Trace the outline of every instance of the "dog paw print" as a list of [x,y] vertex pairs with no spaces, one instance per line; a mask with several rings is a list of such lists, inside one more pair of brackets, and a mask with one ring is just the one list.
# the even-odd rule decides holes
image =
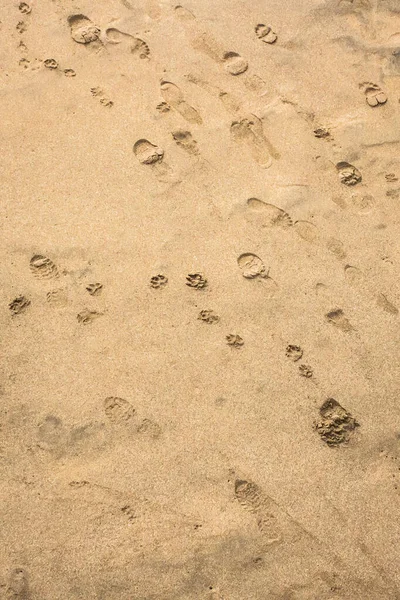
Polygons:
[[50,69],[57,69],[59,65],[58,66],[58,62],[55,59],[51,58],[44,60],[44,64],[45,68]]
[[28,14],[30,13],[32,9],[30,5],[28,3],[24,2],[20,2],[19,7],[18,7],[20,12],[23,14]]
[[244,341],[241,336],[240,336],[236,334],[230,334],[226,336],[226,340],[228,345],[234,348],[240,348],[244,345]]
[[23,313],[23,311],[24,313],[31,303],[31,301],[24,296],[20,296],[16,298],[9,304],[9,308],[12,314],[13,315],[17,315]]
[[199,314],[198,319],[206,323],[211,324],[218,322],[220,319],[218,315],[212,310],[206,309],[207,310],[202,310]]
[[165,275],[159,274],[155,276],[153,276],[150,280],[150,286],[155,289],[159,289],[164,287],[168,284],[168,279]]
[[273,44],[277,41],[277,35],[272,29],[272,28],[264,24],[258,24],[255,28],[255,32],[257,37],[263,41],[264,43]]
[[303,355],[303,351],[301,347],[297,345],[295,345],[289,344],[286,349],[286,357],[287,357],[294,362],[295,362],[301,359]]
[[302,364],[299,367],[299,374],[303,377],[307,378],[311,378],[313,375],[313,370],[311,366],[310,365]]
[[160,113],[166,113],[170,111],[171,110],[171,106],[166,102],[161,102],[156,106],[156,110]]
[[85,309],[77,315],[77,319],[80,324],[86,325],[91,323],[96,319],[103,315],[104,314],[96,311],[92,311]]
[[338,163],[337,163],[336,167],[339,177],[341,183],[347,186],[354,186],[362,181],[362,176],[359,170],[354,166],[349,163],[343,161]]
[[102,293],[103,287],[104,286],[100,283],[91,283],[86,286],[86,289],[91,296],[98,296]]
[[196,273],[192,274],[188,274],[186,278],[186,285],[193,288],[198,289],[204,289],[208,284],[207,279],[203,277],[203,275],[199,273]]

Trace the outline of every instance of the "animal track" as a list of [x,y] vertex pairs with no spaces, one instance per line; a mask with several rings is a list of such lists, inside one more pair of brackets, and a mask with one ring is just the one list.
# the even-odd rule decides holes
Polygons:
[[171,108],[168,103],[164,102],[161,102],[156,106],[156,110],[161,113],[166,113],[170,111],[171,109]]
[[311,378],[313,375],[313,370],[311,366],[309,365],[303,364],[299,366],[299,374],[304,377],[307,378]]
[[173,139],[174,139],[178,146],[182,147],[185,151],[192,155],[199,155],[199,151],[198,149],[196,140],[193,139],[192,135],[189,131],[181,130],[177,130],[172,132]]
[[31,594],[29,589],[29,585],[28,574],[24,569],[20,568],[15,568],[11,573],[9,579],[6,592],[6,600],[31,600]]
[[16,27],[16,29],[20,35],[21,34],[25,33],[28,27],[27,23],[23,21],[19,21]]
[[18,7],[20,12],[23,14],[28,14],[30,13],[32,9],[30,5],[28,3],[24,2],[20,2],[19,7]]
[[319,411],[321,416],[320,421],[315,424],[315,428],[323,440],[330,446],[336,446],[349,441],[352,433],[359,424],[353,416],[346,410],[333,398],[330,398],[324,402]]
[[126,505],[121,508],[122,513],[127,517],[127,518],[130,523],[134,523],[136,521],[137,517],[136,511],[129,505]]
[[86,289],[91,296],[98,296],[102,293],[103,287],[104,286],[100,283],[93,283],[86,286]]
[[255,32],[257,37],[263,41],[264,43],[273,44],[277,41],[277,37],[276,33],[272,31],[271,27],[267,26],[263,24],[258,24],[255,28]]
[[202,124],[202,119],[198,111],[186,102],[183,94],[180,88],[174,84],[168,81],[161,81],[161,94],[165,102],[182,116],[187,121],[191,123],[198,124]]
[[111,108],[114,104],[114,103],[111,99],[106,96],[102,89],[98,87],[93,87],[95,88],[91,88],[91,92],[92,96],[97,97],[98,97],[101,104],[107,107]]
[[330,134],[329,130],[323,127],[320,127],[316,129],[313,131],[315,137],[322,139],[332,139],[331,132]]
[[103,315],[104,314],[97,311],[93,311],[86,309],[82,310],[77,316],[77,318],[78,322],[84,325],[90,324],[91,323],[96,319]]
[[271,152],[273,150],[271,145],[264,136],[262,122],[255,116],[253,115],[249,118],[244,118],[238,121],[233,121],[230,129],[233,140],[237,143],[242,144],[246,144],[250,152],[253,159],[262,167],[267,168],[271,166],[272,162]]
[[95,42],[99,40],[100,32],[100,28],[93,23],[89,18],[82,14],[76,14],[68,17],[67,21],[70,27],[71,36],[74,41],[81,44],[89,44]]
[[128,46],[128,51],[132,54],[136,56],[140,59],[145,59],[149,58],[150,50],[146,42],[139,38],[133,36],[127,33],[122,32],[115,28],[108,28],[105,33],[106,33],[107,41],[110,43],[115,44],[126,43]]
[[293,223],[291,218],[288,213],[272,204],[270,204],[256,198],[251,198],[247,200],[247,205],[251,210],[260,214],[265,220],[262,225],[276,226],[284,228],[292,227]]
[[44,60],[44,63],[43,63],[45,67],[46,68],[54,70],[54,69],[58,69],[58,62],[54,59],[51,58],[49,59]]
[[150,286],[155,289],[159,289],[164,287],[166,286],[168,282],[168,278],[162,274],[158,274],[160,275],[153,276],[150,281]]
[[235,348],[241,348],[244,344],[244,340],[239,335],[235,334],[228,334],[226,337],[227,344],[232,347]]
[[237,260],[238,265],[242,272],[243,277],[250,279],[253,279],[257,277],[268,278],[268,273],[262,260],[256,255],[252,253],[244,253],[239,256]]
[[220,319],[218,315],[212,310],[207,309],[206,310],[202,310],[199,314],[198,319],[209,324],[217,323]]
[[134,415],[136,411],[130,403],[126,400],[122,398],[116,397],[107,397],[104,401],[104,411],[106,416],[112,423],[117,424],[124,423],[130,420]]
[[381,308],[386,312],[393,315],[397,315],[399,312],[398,308],[392,303],[388,300],[388,299],[383,293],[379,293],[376,297],[377,306]]
[[265,496],[259,486],[253,482],[236,479],[235,484],[235,496],[240,505],[255,516],[257,524],[267,546],[283,541],[283,534],[277,518],[274,514],[274,502],[267,496]]
[[303,355],[303,351],[300,346],[294,345],[289,344],[286,348],[286,355],[291,361],[295,362],[301,359]]
[[40,279],[49,279],[58,278],[59,274],[58,269],[54,262],[49,258],[43,255],[34,255],[30,261],[30,268],[31,272],[35,278]]
[[195,274],[188,274],[186,278],[186,285],[193,288],[198,289],[203,289],[207,287],[208,283],[206,278],[204,278],[202,274],[198,273],[193,273]]
[[338,328],[345,332],[349,332],[355,329],[354,328],[349,321],[345,316],[343,310],[339,309],[336,309],[329,312],[325,315],[326,320]]
[[76,72],[72,69],[68,68],[69,69],[64,69],[64,75],[67,77],[74,77],[76,76]]
[[55,306],[62,307],[67,305],[68,297],[67,291],[63,288],[60,288],[47,292],[46,297],[47,302]]
[[347,186],[354,186],[362,181],[362,176],[359,170],[354,166],[349,163],[343,161],[338,163],[337,163],[336,167],[339,177],[341,183]]
[[26,309],[30,306],[31,302],[31,301],[24,296],[20,296],[16,298],[8,305],[10,310],[13,315],[18,315],[26,311]]
[[365,82],[358,85],[364,92],[366,99],[367,104],[372,107],[374,107],[385,104],[387,101],[387,96],[380,87],[376,84],[369,82]]
[[343,243],[341,241],[334,238],[330,238],[327,242],[327,249],[339,259],[344,259],[346,256],[346,254]]

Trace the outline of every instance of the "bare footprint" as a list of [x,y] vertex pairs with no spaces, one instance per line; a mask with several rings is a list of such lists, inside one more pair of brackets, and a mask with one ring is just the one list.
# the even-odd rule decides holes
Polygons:
[[161,94],[165,102],[175,110],[187,121],[191,123],[198,124],[202,124],[202,119],[198,111],[186,102],[183,94],[180,88],[174,84],[168,81],[161,81]]
[[167,164],[163,163],[164,154],[164,150],[145,139],[140,139],[133,145],[133,151],[138,161],[143,165],[148,165],[153,171],[156,177],[161,181],[169,181],[172,177],[172,169]]
[[325,317],[328,323],[332,323],[331,324],[345,332],[349,332],[354,330],[354,328],[351,324],[349,320],[346,318],[342,309],[334,309],[326,314]]
[[265,43],[270,44],[274,44],[277,40],[277,35],[270,27],[263,24],[258,24],[255,28],[255,32],[257,37],[263,41]]
[[387,101],[387,96],[380,87],[376,84],[369,82],[362,82],[359,86],[364,92],[366,99],[367,104],[372,107],[376,107],[385,104]]
[[200,154],[198,149],[196,139],[195,141],[190,132],[185,130],[176,130],[172,132],[173,138],[177,144],[179,146],[187,152],[192,155],[198,155]]
[[132,54],[140,59],[145,59],[149,58],[150,54],[150,49],[145,41],[130,34],[122,32],[115,28],[109,28],[105,31],[107,42],[113,44],[122,44],[126,46],[128,51]]
[[291,227],[294,223],[288,213],[276,206],[258,199],[259,198],[249,198],[247,201],[248,208],[259,216],[263,226],[275,226],[285,228]]
[[231,122],[231,134],[234,141],[240,144],[246,144],[249,149],[254,160],[260,165],[265,168],[272,166],[272,157],[273,149],[271,145],[265,137],[263,132],[262,121],[253,115],[252,114],[249,118],[244,118],[238,121]]
[[57,267],[53,261],[49,258],[43,255],[34,255],[30,261],[30,270],[34,277],[38,279],[51,279],[59,277],[59,272]]
[[82,44],[90,44],[94,42],[99,42],[100,34],[100,28],[93,23],[89,18],[82,14],[76,14],[68,17],[68,23],[70,27],[71,35],[72,39],[76,42]]
[[294,229],[299,236],[306,241],[310,243],[314,243],[314,244],[319,242],[319,231],[317,227],[312,223],[308,221],[301,220],[294,223]]
[[235,76],[239,75],[247,71],[248,67],[248,62],[242,57],[237,53],[232,51],[223,53],[223,60],[226,71],[232,75]]
[[238,265],[242,273],[243,277],[249,279],[253,279],[257,277],[268,278],[268,273],[262,260],[256,255],[252,253],[244,253],[239,256],[237,260]]
[[21,568],[16,568],[11,572],[8,583],[6,593],[6,600],[31,600],[31,595],[29,589],[29,585],[28,576],[27,572]]

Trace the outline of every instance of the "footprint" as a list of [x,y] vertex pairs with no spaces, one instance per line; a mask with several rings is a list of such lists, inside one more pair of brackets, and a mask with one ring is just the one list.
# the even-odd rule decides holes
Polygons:
[[294,224],[288,213],[272,204],[270,204],[256,198],[251,198],[247,200],[247,205],[251,210],[260,214],[265,220],[263,218],[263,226],[276,226],[284,228],[288,228]]
[[206,278],[204,278],[202,274],[198,273],[193,273],[195,274],[188,274],[186,278],[186,285],[193,288],[198,289],[203,289],[207,287],[208,286],[208,282]]
[[276,153],[264,135],[262,123],[260,119],[254,115],[252,115],[248,118],[244,118],[238,121],[231,122],[231,134],[234,141],[240,144],[246,144],[248,147],[254,160],[260,165],[266,168],[270,167],[272,163],[272,153],[276,154]]
[[339,240],[334,238],[329,238],[326,245],[327,249],[339,259],[344,259],[346,256],[346,254],[343,243]]
[[319,411],[321,417],[320,421],[315,424],[315,428],[323,440],[330,446],[337,446],[349,441],[353,432],[359,425],[355,418],[334,399],[330,398],[324,402]]
[[141,164],[153,165],[162,161],[164,156],[164,150],[145,139],[140,139],[134,144],[133,149],[135,155]]
[[70,27],[71,35],[72,39],[76,42],[82,44],[89,44],[95,42],[99,40],[100,32],[100,28],[93,23],[89,18],[82,14],[76,14],[68,17],[67,21]]
[[382,293],[378,293],[376,297],[377,306],[381,308],[386,312],[393,315],[398,315],[399,311],[395,305],[389,301],[387,297]]
[[82,310],[77,316],[77,318],[78,322],[84,325],[90,324],[91,323],[96,319],[103,315],[105,313],[101,313],[97,311],[93,311],[86,309]]
[[20,35],[21,34],[25,33],[28,27],[28,25],[26,22],[22,21],[21,21],[17,23],[16,28],[16,29]]
[[47,415],[43,421],[38,426],[37,433],[39,442],[39,446],[42,450],[46,450],[55,454],[58,458],[63,455],[68,439],[68,433],[61,419],[53,415]]
[[274,514],[275,505],[274,501],[264,494],[258,485],[253,482],[244,480],[235,479],[235,498],[244,509],[254,515],[259,529],[264,539],[264,543],[269,546],[283,541],[283,533],[277,518]]
[[186,102],[183,94],[180,88],[174,84],[168,81],[161,81],[161,93],[163,100],[186,120],[191,123],[198,124],[202,124],[202,119],[198,111]]
[[289,344],[286,348],[286,355],[291,361],[295,362],[301,359],[303,355],[303,351],[301,347],[296,345]]
[[311,366],[310,365],[302,364],[299,367],[299,374],[303,377],[308,378],[312,378],[313,376],[313,370]]
[[244,253],[239,256],[237,260],[238,265],[242,272],[243,277],[250,279],[253,279],[257,277],[268,278],[268,273],[262,260],[256,255],[252,253]]
[[327,128],[323,127],[318,127],[320,128],[316,128],[313,132],[315,137],[322,139],[332,140],[332,137],[330,132]]
[[329,312],[325,315],[326,320],[333,325],[338,328],[345,332],[349,332],[355,329],[354,328],[349,321],[345,316],[343,310],[339,309],[336,309]]
[[32,9],[30,5],[28,3],[24,2],[20,2],[19,7],[18,7],[20,12],[23,14],[28,14],[30,13]]
[[128,47],[128,51],[137,57],[141,59],[145,59],[149,58],[150,54],[150,50],[146,42],[143,40],[126,33],[122,32],[115,28],[108,28],[105,33],[106,34],[107,42],[114,44],[126,43]]
[[387,101],[387,96],[380,87],[376,84],[369,82],[364,82],[359,85],[360,89],[363,89],[366,99],[367,104],[372,107],[374,107],[385,104]]
[[237,348],[236,349],[240,348],[244,345],[244,341],[242,337],[236,334],[228,334],[226,337],[227,344],[233,348]]
[[24,296],[20,296],[16,298],[9,304],[9,308],[13,316],[14,315],[18,315],[24,313],[31,303],[31,301]]
[[6,600],[31,600],[31,595],[29,589],[29,581],[27,572],[21,568],[16,568],[11,572],[8,583],[6,593]]
[[168,278],[162,274],[158,274],[160,275],[153,276],[150,281],[150,286],[155,289],[159,289],[164,287],[166,286],[168,282]]
[[48,303],[54,306],[61,307],[65,307],[68,302],[68,294],[66,289],[62,288],[58,288],[50,291],[46,295],[46,299]]
[[272,31],[271,27],[267,26],[263,24],[258,24],[255,28],[255,32],[257,37],[263,41],[264,43],[273,44],[277,41],[277,37],[276,33]]
[[177,130],[172,132],[173,138],[179,147],[183,148],[187,152],[192,155],[199,155],[199,151],[198,149],[196,140],[193,139],[192,135],[189,131],[181,130]]
[[126,400],[122,398],[116,397],[107,397],[104,401],[104,411],[106,416],[111,423],[117,424],[124,423],[130,421],[136,412],[132,405]]
[[103,287],[104,286],[100,283],[93,283],[86,286],[86,289],[91,296],[98,296],[102,293]]
[[362,271],[356,267],[350,265],[346,265],[344,270],[346,279],[350,285],[357,287],[362,287],[365,283],[365,277]]
[[121,511],[126,517],[130,523],[135,523],[137,520],[137,516],[138,518],[137,512],[134,508],[129,505],[124,505],[121,509]]
[[58,269],[54,262],[49,258],[43,255],[34,255],[30,261],[30,268],[31,272],[35,278],[40,279],[51,279],[58,278],[59,274]]
[[101,104],[107,107],[111,108],[114,104],[114,102],[109,98],[107,96],[103,91],[102,89],[98,87],[93,87],[95,88],[91,88],[91,93],[93,97],[98,97]]
[[362,176],[359,170],[354,166],[349,163],[343,161],[338,163],[337,163],[336,167],[339,177],[341,183],[347,186],[354,186],[362,181]]
[[220,319],[218,315],[212,310],[207,309],[206,310],[202,310],[199,314],[198,319],[206,323],[211,324],[218,322],[219,322]]
[[158,439],[161,435],[162,431],[159,424],[151,420],[146,418],[139,424],[137,428],[137,433],[144,434],[154,439]]
[[353,206],[357,211],[358,214],[362,215],[366,215],[371,213],[375,208],[377,203],[375,198],[370,194],[356,194],[351,196],[351,202]]
[[236,52],[225,52],[223,55],[223,61],[225,65],[225,70],[232,75],[235,76],[239,75],[247,71],[248,67],[248,62]]
[[294,228],[297,234],[303,239],[308,242],[313,243],[317,243],[319,240],[319,232],[317,227],[313,223],[306,221],[301,220],[294,223]]
[[76,72],[72,69],[68,68],[63,70],[65,76],[68,77],[74,77],[76,76]]
[[54,59],[51,58],[49,59],[44,60],[44,67],[53,70],[58,69],[59,66],[57,61]]
[[156,106],[156,110],[160,113],[162,114],[167,113],[171,110],[171,107],[165,102],[161,102]]

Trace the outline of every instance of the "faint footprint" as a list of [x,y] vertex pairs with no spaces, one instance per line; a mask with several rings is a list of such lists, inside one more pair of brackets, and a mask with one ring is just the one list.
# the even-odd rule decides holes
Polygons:
[[58,458],[62,456],[66,447],[68,438],[68,433],[61,419],[53,415],[47,415],[43,421],[38,426],[37,432],[39,441],[39,447],[43,450],[49,451],[56,455]]
[[107,397],[104,401],[104,411],[106,416],[112,423],[117,424],[123,423],[131,420],[135,413],[136,412],[132,405],[126,400],[122,398],[116,397]]
[[18,315],[24,313],[31,303],[31,301],[24,296],[20,296],[16,298],[9,304],[9,308],[13,316],[14,315]]
[[30,268],[31,272],[35,278],[40,279],[49,279],[58,278],[59,274],[58,269],[54,262],[49,258],[43,255],[34,255],[30,261]]
[[387,96],[378,85],[370,82],[363,82],[358,86],[363,90],[366,97],[366,101],[370,107],[374,107],[385,104],[387,101]]
[[151,420],[146,418],[138,425],[137,429],[138,433],[146,435],[154,439],[158,439],[161,435],[162,431],[159,424]]
[[268,273],[262,260],[256,255],[252,253],[244,253],[239,256],[237,260],[238,265],[242,272],[243,277],[250,279],[253,279],[257,277],[268,278]]
[[258,485],[250,481],[236,479],[235,484],[235,496],[240,505],[247,511],[253,514],[256,520],[257,525],[262,535],[267,546],[270,546],[283,541],[283,533],[277,518],[274,513],[276,508],[274,501],[264,494]]
[[271,145],[265,137],[263,131],[262,121],[253,115],[251,117],[232,122],[231,127],[231,134],[234,141],[240,144],[244,143],[247,145],[253,158],[257,163],[265,168],[271,167],[272,161],[272,154],[277,155]]
[[223,61],[225,65],[225,70],[232,75],[235,76],[239,75],[245,72],[248,68],[248,62],[236,52],[225,52],[223,55]]
[[233,348],[237,348],[236,349],[240,348],[244,345],[244,341],[242,337],[236,334],[228,334],[226,337],[227,344]]
[[317,227],[313,223],[306,221],[301,220],[294,223],[294,228],[296,232],[300,237],[308,242],[313,243],[317,243],[319,240],[319,232]]
[[315,424],[315,428],[323,440],[330,446],[337,446],[343,443],[347,443],[350,439],[352,433],[359,424],[354,417],[333,398],[330,398],[324,402],[319,411],[321,416],[320,421]]
[[327,249],[339,259],[344,259],[346,256],[346,254],[343,243],[339,240],[334,238],[329,238],[326,245]]
[[273,44],[277,41],[277,37],[276,33],[272,31],[271,27],[267,26],[263,24],[258,24],[255,28],[255,32],[257,37],[263,41],[265,43],[269,44]]
[[389,301],[387,297],[382,293],[377,293],[376,298],[377,306],[381,308],[386,312],[393,315],[398,315],[399,311],[395,305]]
[[344,270],[346,279],[350,285],[357,287],[363,286],[366,282],[365,277],[362,271],[356,267],[350,265],[346,265]]
[[177,144],[187,152],[192,155],[198,155],[200,154],[198,149],[196,140],[192,136],[192,135],[189,131],[181,130],[176,130],[172,132],[173,138]]
[[164,287],[166,286],[168,282],[168,278],[162,274],[158,274],[160,275],[153,276],[150,281],[150,286],[155,289],[159,289]]
[[47,292],[46,297],[47,302],[52,305],[58,307],[65,307],[68,302],[68,294],[66,289],[62,288],[58,288]]
[[183,93],[179,87],[168,81],[163,80],[161,83],[161,94],[165,102],[182,116],[186,120],[191,123],[200,124],[202,123],[202,119],[198,111],[185,101]]
[[68,23],[70,27],[71,35],[72,39],[76,42],[82,44],[88,44],[99,41],[100,32],[100,28],[93,23],[89,18],[82,14],[76,14],[68,17]]
[[106,96],[102,89],[98,87],[93,87],[95,88],[91,88],[91,93],[93,97],[97,97],[102,105],[111,108],[114,104],[114,103],[111,99]]
[[218,315],[212,310],[207,309],[205,310],[201,310],[199,314],[198,319],[206,323],[211,324],[218,322],[220,319]]
[[172,169],[167,164],[163,163],[164,154],[164,150],[145,139],[140,139],[133,145],[133,151],[138,161],[143,165],[149,165],[152,170],[159,181],[170,181],[172,177]]
[[353,206],[357,211],[358,214],[362,215],[366,215],[371,213],[375,208],[377,203],[375,198],[371,194],[367,194],[356,194],[351,196],[351,202]]
[[336,167],[339,177],[341,183],[347,186],[354,186],[362,181],[362,176],[359,170],[354,166],[349,163],[343,161],[338,163],[337,163]]
[[104,286],[100,283],[93,283],[86,286],[86,289],[91,296],[98,296],[102,293],[103,287]]
[[289,344],[286,348],[286,355],[291,361],[295,362],[301,359],[303,355],[303,351],[301,347],[296,345]]
[[186,285],[193,288],[198,289],[203,289],[207,287],[208,285],[207,279],[201,274],[199,273],[196,273],[192,274],[188,274],[186,278]]
[[129,34],[122,32],[115,28],[108,28],[105,33],[108,42],[114,44],[118,44],[123,43],[127,44],[129,52],[141,59],[145,59],[149,58],[150,54],[150,50],[146,42],[139,38],[133,36]]
[[8,583],[6,591],[6,600],[31,600],[31,594],[29,589],[29,585],[28,574],[24,569],[20,568],[16,568],[11,572]]
[[251,198],[247,200],[247,206],[253,211],[260,214],[263,219],[263,226],[276,226],[284,228],[288,228],[294,224],[288,213],[274,205],[265,202],[256,198]]
[[326,320],[333,325],[338,328],[345,332],[349,332],[355,329],[354,328],[349,321],[345,316],[343,310],[339,309],[336,309],[329,312],[325,315]]
[[77,318],[78,322],[84,325],[90,324],[96,319],[105,314],[97,311],[93,311],[86,309],[82,310],[77,316]]

